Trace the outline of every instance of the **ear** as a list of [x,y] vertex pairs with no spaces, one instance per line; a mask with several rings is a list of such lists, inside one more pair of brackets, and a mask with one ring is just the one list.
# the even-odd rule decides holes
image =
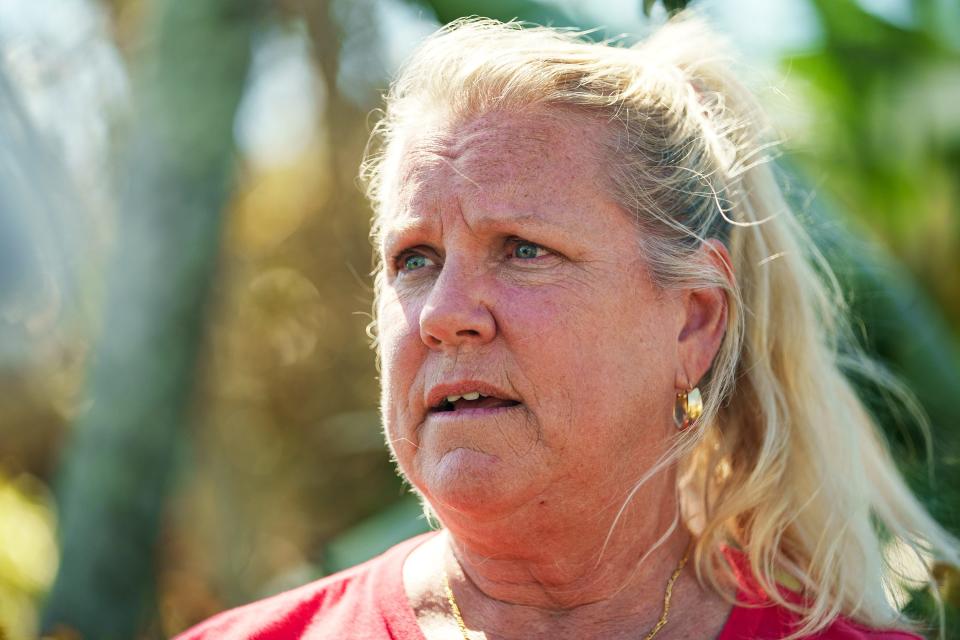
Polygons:
[[[678,351],[680,371],[678,371],[677,388],[691,388],[696,386],[709,369],[719,349],[726,331],[728,315],[728,302],[724,288],[716,287],[683,290],[682,295],[684,310],[684,322],[678,337]],[[730,283],[734,283],[732,264],[726,248],[721,241],[710,239],[702,244],[695,259],[704,261],[704,265],[715,268],[725,275]]]

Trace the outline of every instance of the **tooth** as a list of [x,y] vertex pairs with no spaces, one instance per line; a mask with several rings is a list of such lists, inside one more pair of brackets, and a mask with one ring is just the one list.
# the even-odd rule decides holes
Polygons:
[[479,392],[471,392],[463,395],[462,398],[466,400],[471,401],[478,400],[481,395]]
[[458,395],[451,395],[446,397],[446,401],[450,403],[453,403],[460,399],[461,399],[462,396]]

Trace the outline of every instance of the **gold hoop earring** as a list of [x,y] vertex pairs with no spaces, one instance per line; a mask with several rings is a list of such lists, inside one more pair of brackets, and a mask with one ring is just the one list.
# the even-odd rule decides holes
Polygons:
[[703,403],[701,394],[698,387],[694,387],[692,390],[678,392],[676,400],[674,414],[674,418],[675,424],[678,430],[684,430],[691,426],[699,419],[703,412]]

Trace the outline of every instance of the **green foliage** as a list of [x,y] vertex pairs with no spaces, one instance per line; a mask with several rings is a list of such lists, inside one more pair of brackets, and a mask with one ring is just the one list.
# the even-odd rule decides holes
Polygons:
[[[915,3],[913,25],[894,25],[866,12],[853,0],[815,0],[811,3],[818,16],[823,34],[821,45],[810,51],[791,56],[783,63],[793,77],[806,83],[808,100],[816,117],[792,156],[800,172],[819,184],[842,208],[855,232],[885,245],[906,269],[867,247],[868,241],[833,234],[819,239],[850,291],[852,313],[868,350],[893,370],[917,396],[932,425],[930,441],[891,399],[861,386],[861,394],[879,416],[899,467],[927,508],[949,530],[960,535],[960,419],[960,357],[957,346],[960,311],[960,124],[955,105],[960,96],[960,48],[946,40],[932,3]],[[914,591],[906,612],[938,626],[933,596],[926,590]],[[946,596],[947,637],[956,637],[958,613],[956,599]]]
[[191,394],[204,309],[219,250],[223,207],[227,197],[233,157],[232,118],[244,87],[252,33],[259,7],[250,2],[241,11],[233,2],[168,0],[157,4],[156,48],[145,62],[145,81],[137,97],[138,119],[122,152],[119,241],[110,276],[103,329],[88,379],[92,406],[76,423],[57,486],[61,517],[61,566],[43,613],[43,628],[73,628],[89,639],[117,640],[135,637],[155,597],[154,556],[174,459]]
[[851,0],[813,1],[823,32],[822,46],[790,57],[783,63],[792,76],[807,83],[807,99],[817,119],[803,134],[796,156],[799,165],[838,199],[846,213],[859,220],[903,261],[948,317],[953,328],[960,326],[960,165],[960,118],[955,105],[960,97],[960,49],[942,40],[936,22],[920,12],[912,27],[895,26],[867,13]]
[[[689,0],[662,0],[662,4],[669,15],[682,11],[689,4]],[[657,1],[658,0],[643,0],[642,5],[642,9],[645,16],[649,17],[652,10]]]
[[345,569],[360,563],[385,551],[393,545],[430,529],[421,508],[420,502],[411,493],[392,505],[352,527],[332,540],[327,547],[324,568],[326,572],[331,573]]
[[535,0],[491,0],[480,3],[470,0],[423,0],[423,2],[433,10],[438,20],[445,24],[466,16],[479,15],[504,21],[517,20],[558,27],[575,27],[579,26],[567,13],[552,4]]
[[[105,335],[88,381],[96,403],[73,427],[59,482],[63,566],[45,618],[86,630],[94,638],[133,637],[162,601],[162,636],[170,635],[212,613],[318,574],[352,565],[425,528],[417,503],[403,490],[384,449],[376,411],[375,371],[361,332],[371,297],[355,275],[368,267],[367,208],[352,184],[367,130],[366,113],[349,105],[336,86],[341,39],[323,1],[292,10],[294,23],[307,23],[326,97],[324,120],[329,148],[316,143],[287,167],[260,171],[241,165],[241,187],[234,189],[233,115],[245,85],[250,42],[260,23],[257,3],[124,0],[117,5],[160,9],[142,22],[153,56],[135,77],[141,111],[118,163],[124,194],[117,236],[124,239],[133,227],[150,242],[121,246],[113,268]],[[934,452],[931,484],[923,433],[884,397],[863,386],[862,395],[883,418],[894,457],[929,509],[951,530],[960,533],[960,377],[956,344],[960,315],[960,143],[958,42],[931,2],[915,2],[916,23],[901,27],[876,18],[851,0],[811,0],[824,35],[814,47],[784,60],[789,76],[803,81],[795,93],[815,115],[791,156],[788,172],[822,188],[817,207],[794,203],[811,216],[811,232],[852,293],[852,311],[867,348],[907,381],[932,419]],[[526,0],[422,0],[443,23],[471,14],[588,29],[557,3]],[[958,629],[956,573],[942,569],[949,629]],[[196,373],[201,380],[195,401],[192,457],[182,459],[188,403]],[[935,611],[930,592],[917,591],[906,612],[930,620]],[[180,459],[191,462],[174,502],[168,503],[170,473]],[[668,15],[687,7],[685,0],[661,0]],[[865,246],[884,243],[899,264]],[[52,420],[35,411],[12,424]],[[651,14],[656,0],[641,0],[636,11]],[[848,234],[836,232],[838,220],[850,217]],[[26,442],[29,429],[2,431]],[[209,342],[197,354],[205,321]],[[5,396],[19,395],[19,388],[5,382]],[[0,408],[5,423],[17,409]],[[46,443],[46,457],[55,457],[56,445]]]

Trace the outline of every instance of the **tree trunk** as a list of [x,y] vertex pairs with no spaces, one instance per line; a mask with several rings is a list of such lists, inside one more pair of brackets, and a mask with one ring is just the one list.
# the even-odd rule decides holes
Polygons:
[[154,552],[172,469],[190,398],[198,344],[202,334],[204,305],[219,253],[222,217],[233,166],[233,120],[247,77],[251,40],[261,4],[231,0],[166,0],[157,3],[144,40],[152,46],[137,75],[136,114],[118,163],[119,211],[115,252],[109,268],[102,332],[89,371],[87,386],[92,405],[74,426],[58,481],[62,564],[41,620],[44,629],[71,628],[88,638],[125,640],[135,637],[154,596]]

